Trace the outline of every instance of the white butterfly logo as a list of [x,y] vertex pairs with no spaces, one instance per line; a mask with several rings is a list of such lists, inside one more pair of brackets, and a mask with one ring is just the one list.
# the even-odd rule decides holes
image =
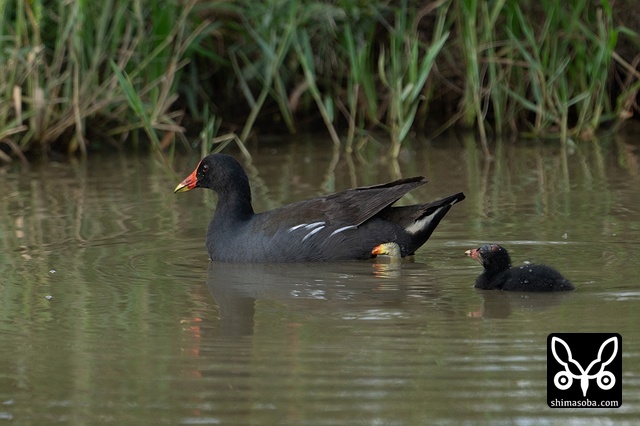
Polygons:
[[[608,339],[600,346],[597,357],[585,370],[573,357],[571,350],[565,341],[555,336],[552,337],[551,346],[552,352],[557,362],[566,369],[557,373],[554,378],[554,383],[557,388],[564,391],[573,385],[573,379],[579,379],[584,398],[585,397],[589,386],[589,380],[595,379],[598,386],[603,390],[609,390],[615,385],[616,381],[615,376],[610,372],[604,370],[614,359],[618,351],[618,341],[615,336]],[[613,353],[607,361],[601,361],[605,347],[610,344],[613,344]],[[558,344],[562,345],[568,356],[567,360],[563,361],[555,349]],[[569,362],[577,367],[581,374],[576,375],[569,370]],[[591,369],[598,363],[601,363],[599,370],[594,374],[590,374]]]

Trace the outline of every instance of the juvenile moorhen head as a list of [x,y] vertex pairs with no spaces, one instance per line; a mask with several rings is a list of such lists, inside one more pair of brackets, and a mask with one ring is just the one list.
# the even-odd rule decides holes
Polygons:
[[509,269],[511,266],[511,261],[508,251],[498,244],[487,244],[475,249],[470,249],[465,252],[466,255],[476,260],[484,267],[485,271],[493,275]]
[[390,243],[384,243],[377,246],[372,250],[372,255],[379,256],[388,256],[392,258],[401,258],[401,247],[396,243],[392,242]]

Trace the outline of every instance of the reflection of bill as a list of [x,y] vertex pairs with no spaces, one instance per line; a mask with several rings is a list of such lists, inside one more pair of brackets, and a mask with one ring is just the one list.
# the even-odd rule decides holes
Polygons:
[[[603,342],[599,349],[597,358],[590,363],[585,370],[574,358],[571,351],[566,342],[558,337],[554,336],[551,342],[552,353],[557,362],[563,366],[564,370],[557,373],[554,378],[555,387],[561,390],[565,390],[571,387],[573,383],[573,379],[579,379],[583,395],[585,398],[589,385],[589,380],[595,379],[598,386],[603,390],[609,390],[615,385],[616,381],[614,374],[604,369],[614,360],[618,352],[618,341],[615,336],[610,338]],[[605,361],[602,360],[605,349],[608,345],[612,345],[612,352],[609,358]],[[562,359],[562,355],[556,350],[559,346],[563,347],[567,357],[566,361]],[[574,374],[570,368],[570,363],[576,367],[580,372],[580,374]],[[591,370],[599,366],[599,370],[594,374],[590,374]]]

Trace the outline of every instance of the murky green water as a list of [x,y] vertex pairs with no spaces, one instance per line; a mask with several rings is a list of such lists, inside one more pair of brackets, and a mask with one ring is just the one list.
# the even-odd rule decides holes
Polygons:
[[[366,262],[307,265],[234,265],[208,262],[203,236],[216,198],[203,190],[174,195],[171,190],[196,164],[197,156],[180,158],[175,179],[147,158],[93,156],[88,162],[4,167],[0,174],[0,424],[393,424],[463,423],[512,424],[637,422],[640,417],[640,178],[638,145],[622,139],[582,146],[565,156],[553,144],[498,148],[493,162],[484,162],[471,138],[432,143],[429,149],[406,152],[396,168],[378,159],[378,149],[370,146],[361,158],[333,157],[327,140],[309,140],[293,146],[268,143],[257,148],[251,171],[256,211],[339,189],[382,182],[400,176],[427,174],[432,183],[411,193],[414,201],[426,200],[463,190],[469,198],[454,208],[414,259],[397,267]],[[549,409],[546,403],[546,339],[550,332],[619,332],[623,339],[623,406],[617,409]],[[514,261],[548,262],[563,272],[579,288],[575,293],[531,295],[478,291],[471,287],[481,267],[464,256],[464,251],[485,242],[500,242],[510,249]]]

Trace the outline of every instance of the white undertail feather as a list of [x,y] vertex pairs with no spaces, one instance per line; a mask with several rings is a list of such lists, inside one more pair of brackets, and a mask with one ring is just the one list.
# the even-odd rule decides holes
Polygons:
[[405,228],[406,231],[411,234],[415,234],[423,230],[425,227],[443,208],[454,205],[458,200],[454,200],[447,206],[443,206],[439,208],[433,213],[418,220],[413,223]]
[[421,219],[416,221],[412,224],[406,227],[405,229],[408,233],[412,234],[416,234],[418,232],[422,231],[424,228],[442,208],[441,206],[441,208],[436,210],[435,212],[430,215],[426,216]]

